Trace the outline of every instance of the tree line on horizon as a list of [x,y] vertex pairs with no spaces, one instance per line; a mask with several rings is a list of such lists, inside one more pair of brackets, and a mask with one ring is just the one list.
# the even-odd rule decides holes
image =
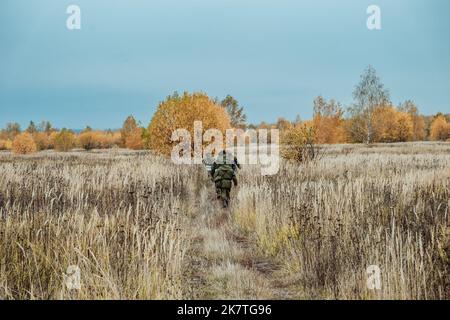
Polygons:
[[333,99],[328,100],[320,95],[313,100],[313,119],[304,121],[297,117],[293,122],[282,118],[271,124],[263,122],[257,125],[248,124],[244,109],[235,98],[229,95],[222,100],[212,99],[202,92],[190,94],[186,92],[181,95],[176,92],[160,103],[149,125],[145,127],[132,116],[128,116],[120,130],[94,130],[88,127],[78,133],[68,129],[55,129],[50,122],[44,121],[37,126],[32,120],[23,132],[18,123],[9,123],[0,132],[0,150],[12,150],[18,154],[28,154],[43,150],[52,149],[59,151],[68,151],[74,148],[81,148],[87,150],[117,147],[137,150],[150,149],[162,154],[168,155],[175,142],[171,140],[172,132],[179,128],[184,128],[193,133],[193,121],[202,121],[203,129],[215,128],[224,132],[227,128],[248,129],[278,129],[280,133],[281,143],[292,144],[312,143],[318,144],[357,143],[384,143],[431,140],[438,141],[450,141],[450,114],[439,113],[433,116],[420,115],[417,105],[410,99],[396,106],[391,102],[389,93],[374,70],[370,65],[364,72],[353,93],[354,103],[345,110],[341,104]]

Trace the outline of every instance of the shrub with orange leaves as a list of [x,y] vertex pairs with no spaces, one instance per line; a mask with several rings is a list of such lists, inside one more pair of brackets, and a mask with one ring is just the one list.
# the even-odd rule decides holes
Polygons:
[[413,131],[412,141],[420,141],[424,140],[426,135],[425,126],[425,121],[424,116],[420,115],[417,107],[413,100],[407,100],[400,104],[398,108],[399,111],[404,112],[410,115],[413,127],[412,131]]
[[66,152],[71,150],[71,149],[75,147],[76,142],[74,133],[71,131],[66,129],[62,129],[60,132],[55,135],[54,140],[54,146],[55,150],[60,151]]
[[97,144],[94,137],[95,133],[92,131],[85,131],[81,133],[80,133],[78,137],[78,145],[82,148],[86,150],[90,150],[93,149],[98,148]]
[[120,132],[110,132],[98,131],[100,132],[96,132],[95,139],[98,143],[99,148],[106,149],[121,145],[121,136]]
[[339,116],[326,116],[316,115],[313,120],[314,125],[315,129],[315,139],[316,143],[321,144],[333,144],[342,143],[346,142],[346,134],[344,128],[344,123],[343,119]]
[[410,114],[402,112],[391,106],[384,106],[375,108],[373,115],[372,114],[373,136],[374,142],[383,142],[387,143],[396,142],[402,142],[411,141],[414,135],[413,124],[413,120]]
[[223,132],[230,127],[230,119],[225,109],[217,104],[204,93],[195,93],[191,94],[186,92],[181,96],[176,93],[168,97],[164,102],[160,103],[154,116],[149,125],[147,133],[149,137],[148,144],[149,148],[160,154],[170,155],[173,147],[178,142],[172,141],[172,133],[178,129],[185,129],[190,132],[193,138],[194,132],[194,121],[201,121],[203,133],[210,128],[214,128]]
[[12,144],[12,149],[14,153],[19,154],[29,154],[34,153],[37,151],[37,147],[32,135],[26,132],[23,133],[18,135],[17,135],[14,140]]
[[8,139],[0,139],[0,150],[11,150],[12,148],[12,141]]
[[52,131],[49,135],[48,144],[49,142],[49,149],[54,149],[55,147],[55,143],[57,135],[58,137],[58,132],[56,131]]
[[34,140],[38,151],[46,150],[50,148],[50,144],[49,137],[45,132],[36,132],[32,134]]
[[302,123],[298,123],[294,126],[284,132],[281,137],[282,148],[281,150],[282,156],[286,159],[298,162],[304,162],[308,161],[313,160],[318,156],[319,150],[315,143],[315,139],[316,135],[315,128],[313,121],[307,121]]
[[142,150],[144,146],[144,142],[142,136],[143,132],[143,128],[136,128],[133,132],[128,135],[125,141],[125,144],[126,148],[134,150]]
[[372,116],[373,138],[373,142],[382,142],[386,143],[393,142],[397,139],[395,138],[396,124],[396,110],[391,106],[382,106],[375,109]]
[[415,115],[412,115],[413,123],[413,140],[416,141],[421,141],[425,140],[426,136],[425,125],[425,121],[424,117],[425,116],[413,114]]
[[131,115],[126,118],[126,119],[123,124],[121,131],[120,129],[121,139],[121,146],[126,147],[126,141],[128,137],[134,134],[136,129],[139,127],[137,122],[135,118]]
[[314,115],[313,122],[315,134],[315,142],[319,144],[333,144],[346,142],[346,134],[344,128],[344,120],[341,105],[334,100],[327,101],[322,96],[318,96],[314,101]]
[[99,149],[106,149],[111,148],[115,146],[119,146],[121,143],[121,136],[120,132],[112,132],[98,131],[86,130],[79,134],[77,138],[77,142],[78,146],[86,150]]
[[442,115],[438,115],[433,121],[431,125],[430,134],[430,138],[431,140],[440,141],[445,141],[449,139],[450,139],[450,123],[448,123],[446,118]]
[[405,112],[399,112],[399,110],[396,114],[396,123],[395,134],[396,140],[397,142],[401,142],[412,141],[414,137],[414,124],[413,119],[411,115]]

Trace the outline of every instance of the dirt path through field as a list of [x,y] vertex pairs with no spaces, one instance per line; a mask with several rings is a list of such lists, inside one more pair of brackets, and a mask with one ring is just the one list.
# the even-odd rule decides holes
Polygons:
[[233,219],[230,210],[222,209],[214,198],[214,194],[205,186],[200,193],[200,198],[197,203],[197,211],[193,216],[191,221],[195,236],[193,240],[186,269],[186,275],[188,283],[186,289],[186,298],[203,299],[295,299],[293,291],[289,288],[289,284],[281,278],[279,269],[274,261],[260,255],[255,243],[247,236],[241,233],[233,223]]

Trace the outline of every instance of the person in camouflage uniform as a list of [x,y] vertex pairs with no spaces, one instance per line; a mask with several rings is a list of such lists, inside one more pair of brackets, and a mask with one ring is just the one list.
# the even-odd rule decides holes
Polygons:
[[237,168],[240,168],[240,164],[238,163],[237,158],[228,153],[224,149],[218,156],[217,160],[213,164],[211,172],[216,188],[217,196],[222,202],[223,207],[225,208],[229,207],[230,195],[231,190],[233,183],[236,187],[238,183],[237,181],[236,174]]

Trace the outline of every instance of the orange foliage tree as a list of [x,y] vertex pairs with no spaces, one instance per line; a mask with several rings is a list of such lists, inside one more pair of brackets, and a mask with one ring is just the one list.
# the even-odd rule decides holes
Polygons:
[[283,118],[279,118],[277,121],[276,125],[276,129],[280,130],[281,134],[282,133],[288,130],[292,129],[293,125],[291,122]]
[[32,135],[37,147],[38,151],[45,150],[49,149],[50,145],[49,136],[47,133],[43,132],[37,132],[37,131],[32,134]]
[[55,143],[57,135],[58,137],[59,132],[55,130],[56,131],[52,131],[49,135],[49,149],[54,149],[55,147]]
[[437,115],[433,121],[431,125],[430,134],[430,138],[431,140],[440,141],[438,140],[445,141],[449,139],[450,139],[450,123],[448,123],[446,118],[442,115]]
[[393,106],[383,106],[382,107],[378,107],[374,110],[372,122],[373,126],[373,136],[374,142],[403,142],[413,140],[413,124],[411,116],[407,113],[396,110]]
[[19,154],[29,154],[33,153],[37,151],[37,147],[32,135],[28,132],[24,132],[24,133],[17,135],[14,140],[12,144],[12,149],[14,153]]
[[395,133],[396,127],[396,110],[391,106],[383,106],[375,108],[372,117],[373,134],[372,136],[374,142],[382,142],[387,143],[396,141]]
[[88,151],[99,147],[96,141],[94,135],[96,134],[91,130],[85,130],[79,134],[78,137],[78,145],[82,148]]
[[315,142],[319,144],[327,144],[342,143],[346,141],[345,136],[345,132],[343,124],[343,113],[340,104],[333,100],[327,102],[322,96],[318,96],[314,101],[314,114],[313,123],[315,131]]
[[160,103],[149,125],[147,132],[149,139],[148,144],[149,148],[160,154],[171,155],[172,147],[179,142],[172,141],[172,133],[178,129],[185,129],[189,131],[192,137],[194,136],[194,121],[202,121],[203,132],[211,128],[217,129],[223,132],[227,129],[231,127],[229,117],[225,109],[216,103],[205,94],[200,92],[191,94],[186,92],[181,96],[176,93],[168,97],[165,101]]
[[98,132],[98,133],[95,137],[98,142],[99,148],[107,149],[108,148],[116,147],[121,145],[121,133],[116,131],[117,132],[100,131],[102,132]]
[[143,133],[143,129],[138,127],[133,130],[133,131],[129,133],[125,141],[125,147],[129,149],[136,150],[142,150],[144,146]]
[[74,133],[71,131],[66,129],[62,129],[61,131],[54,136],[54,146],[55,150],[60,151],[66,152],[71,150],[71,149],[75,147],[76,142],[76,138]]
[[99,149],[105,149],[120,145],[121,143],[121,136],[120,132],[94,131],[90,129],[86,129],[78,135],[78,145],[82,148],[86,150]]
[[309,160],[313,160],[318,154],[318,149],[315,145],[315,139],[316,135],[314,123],[313,121],[308,121],[304,122],[299,122],[282,132],[281,137],[280,137],[282,146],[281,151],[282,156],[287,159],[298,162],[304,162]]
[[12,141],[8,139],[0,139],[0,150],[11,150],[12,148]]
[[399,106],[399,111],[405,112],[411,116],[413,131],[412,140],[415,141],[422,141],[424,140],[426,136],[425,127],[425,121],[423,116],[419,115],[417,106],[416,106],[414,102],[410,100],[407,100]]
[[411,115],[407,113],[403,112],[397,111],[396,116],[396,124],[395,133],[396,141],[401,142],[412,141],[414,138],[414,121]]
[[143,139],[144,132],[143,128],[139,127],[137,122],[134,117],[130,115],[125,121],[122,128],[120,132],[121,136],[121,141],[123,146],[129,149],[136,150],[140,150],[144,148],[144,137]]

